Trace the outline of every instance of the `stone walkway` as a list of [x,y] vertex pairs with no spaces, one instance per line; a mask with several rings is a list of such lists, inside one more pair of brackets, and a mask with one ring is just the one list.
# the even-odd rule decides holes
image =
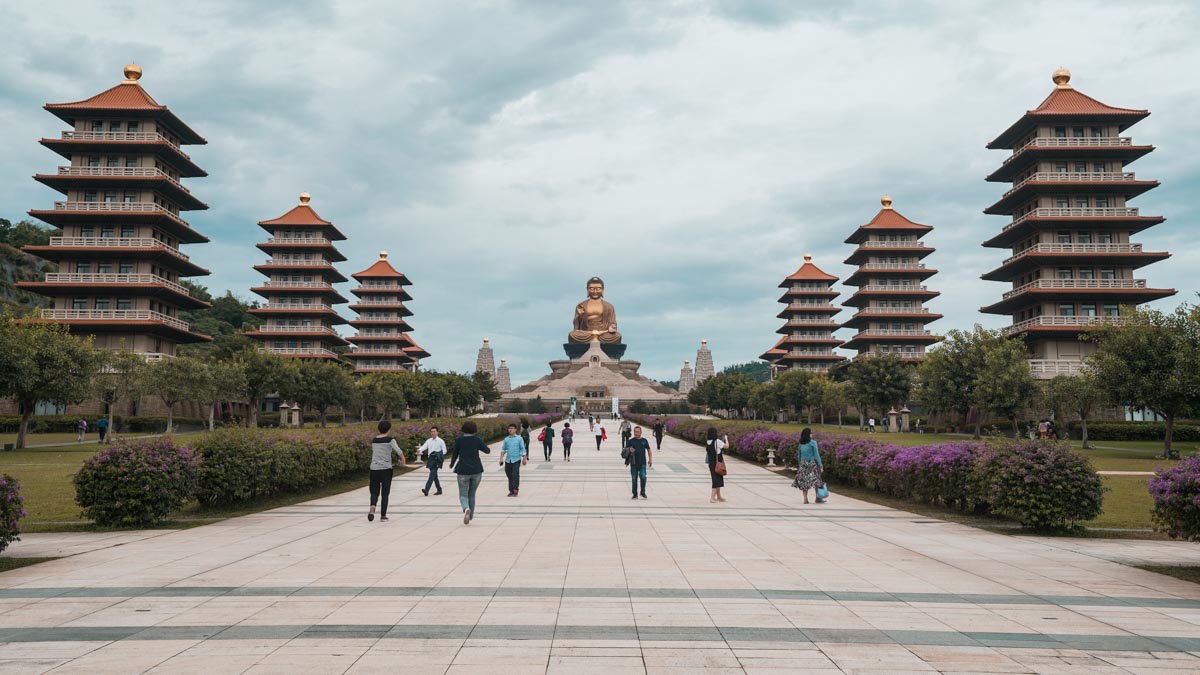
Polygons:
[[422,497],[423,470],[395,479],[390,523],[366,522],[364,490],[191,529],[89,544],[102,548],[0,575],[0,672],[324,673],[533,673],[968,672],[1053,673],[1200,672],[1200,586],[1121,565],[1113,559],[1200,563],[1200,547],[1169,542],[1044,539],[995,534],[836,496],[826,505],[803,506],[787,479],[751,465],[731,461],[726,504],[708,504],[708,473],[700,449],[668,438],[651,473],[647,500],[631,501],[627,474],[612,440],[598,453],[583,438],[571,463],[535,461],[524,470],[520,498],[506,498],[503,471],[489,462],[474,524],[463,526],[453,483],[441,497]]

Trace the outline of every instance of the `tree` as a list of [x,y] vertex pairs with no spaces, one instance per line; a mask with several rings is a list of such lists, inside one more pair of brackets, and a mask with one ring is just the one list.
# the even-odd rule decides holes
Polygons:
[[779,394],[779,388],[775,382],[761,384],[755,389],[750,399],[750,407],[756,412],[756,416],[760,415],[773,421],[776,419],[780,407]]
[[1175,421],[1183,416],[1200,413],[1200,307],[1184,304],[1171,314],[1150,310],[1137,309],[1125,316],[1121,323],[1099,327],[1088,334],[1087,338],[1095,342],[1098,349],[1088,358],[1088,365],[1094,372],[1101,387],[1115,403],[1137,409],[1150,410],[1165,420],[1164,457],[1171,457],[1174,452],[1172,446]]
[[866,408],[860,408],[861,417],[865,417],[871,409],[880,411],[880,417],[884,418],[889,408],[903,404],[909,399],[912,389],[912,368],[895,355],[888,354],[871,358],[861,358],[853,360],[846,368],[845,372],[849,381],[849,397]]
[[981,409],[1011,421],[1014,438],[1019,436],[1017,417],[1029,406],[1036,393],[1036,386],[1028,365],[1029,353],[1023,342],[1015,339],[1000,338],[986,343],[983,348],[984,354],[983,369],[979,372],[976,387],[977,403]]
[[215,409],[220,403],[231,400],[246,389],[245,375],[234,362],[221,360],[201,361],[203,368],[197,373],[195,386],[197,400],[205,404],[208,410],[208,430],[214,430],[214,424]]
[[12,317],[0,318],[0,397],[13,397],[16,401],[21,418],[16,445],[18,449],[25,449],[29,420],[37,404],[43,402],[64,406],[78,404],[87,398],[91,380],[99,366],[99,353],[92,347],[91,338],[80,339],[69,334],[65,326],[37,321],[19,321]]
[[732,374],[739,373],[748,375],[757,382],[764,383],[771,380],[771,367],[769,362],[763,361],[755,361],[746,363],[734,364],[726,367],[718,374]]
[[540,395],[530,401],[527,407],[527,412],[533,414],[541,414],[546,412],[546,406]]
[[287,388],[289,379],[293,372],[287,360],[275,354],[258,351],[255,347],[241,351],[234,359],[236,366],[243,374],[241,396],[249,403],[249,417],[246,423],[252,428],[257,427],[259,411],[265,398],[269,395]]
[[189,357],[168,358],[150,364],[146,372],[145,390],[149,393],[158,396],[167,410],[166,434],[174,433],[173,422],[174,405],[182,401],[199,399],[203,391],[203,385],[206,374],[206,365],[197,359]]
[[512,398],[506,404],[504,410],[507,413],[511,413],[518,414],[526,412],[526,405],[522,399]]
[[100,351],[100,367],[92,381],[93,395],[104,403],[106,413],[111,415],[111,428],[108,438],[115,440],[116,434],[120,429],[120,418],[115,406],[122,401],[136,401],[145,390],[149,365],[143,356],[127,349],[122,349],[115,351]]
[[716,407],[710,400],[715,390],[714,385],[716,384],[717,376],[706,379],[702,382],[696,385],[687,395],[687,401],[693,405],[701,406],[709,410]]
[[[477,409],[482,398],[477,378],[456,373],[447,373],[443,376],[452,406],[468,414]],[[483,372],[478,374],[485,375]]]
[[[931,349],[919,367],[920,393],[921,400],[935,412],[955,412],[964,421],[977,405],[977,389],[984,366],[984,344],[1001,338],[1000,332],[987,330],[976,324],[971,332],[951,329],[946,335],[944,341]],[[974,438],[980,438],[980,423],[976,417],[974,432]]]
[[319,425],[325,428],[327,414],[330,407],[348,405],[353,398],[354,380],[345,366],[332,361],[303,361],[295,364],[290,377],[279,392],[283,398],[292,400],[305,408],[317,411]]
[[1109,398],[1107,393],[1101,385],[1094,371],[1090,368],[1086,368],[1077,376],[1059,375],[1046,382],[1044,391],[1047,404],[1055,411],[1068,411],[1080,418],[1081,426],[1082,448],[1090,449],[1087,422],[1096,409],[1108,404]]
[[637,399],[628,407],[628,412],[635,414],[651,414],[651,408],[647,402],[641,399]]
[[487,402],[494,402],[500,398],[500,393],[496,387],[496,383],[492,374],[481,371],[477,371],[472,374],[471,378],[478,390],[480,398]]
[[811,381],[815,376],[811,373],[797,369],[784,371],[775,379],[774,384],[776,388],[776,397],[780,405],[793,408],[798,420],[801,412],[810,402],[812,395]]
[[384,372],[370,373],[359,380],[357,384],[358,389],[366,406],[375,408],[379,414],[380,420],[391,420],[394,413],[405,409],[408,405],[404,381],[400,378],[398,373]]
[[18,249],[28,245],[44,246],[49,244],[50,237],[56,233],[56,229],[42,226],[32,221],[24,220],[20,221],[14,225],[8,219],[0,218],[0,243],[7,244]]
[[848,383],[840,383],[823,377],[821,397],[822,408],[833,412],[837,415],[838,427],[842,427],[842,416],[848,405],[850,400]]

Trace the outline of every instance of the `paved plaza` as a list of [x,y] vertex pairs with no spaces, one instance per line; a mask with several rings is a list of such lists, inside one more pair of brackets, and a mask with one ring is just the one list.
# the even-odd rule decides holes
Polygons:
[[478,517],[464,527],[451,473],[443,496],[422,496],[423,469],[395,479],[389,523],[366,522],[367,489],[187,530],[102,534],[33,535],[13,547],[14,554],[75,553],[72,557],[0,574],[0,672],[331,673],[645,673],[862,672],[1083,673],[1200,672],[1200,586],[1128,567],[1120,562],[1200,563],[1199,548],[1184,543],[1032,538],[995,534],[833,495],[830,504],[804,506],[788,479],[749,464],[731,461],[725,504],[711,504],[701,448],[667,438],[650,473],[648,499],[632,501],[628,474],[611,440],[597,453],[583,423],[572,462],[542,462],[540,447],[523,473],[520,497],[507,499],[504,473],[492,458],[479,494]]

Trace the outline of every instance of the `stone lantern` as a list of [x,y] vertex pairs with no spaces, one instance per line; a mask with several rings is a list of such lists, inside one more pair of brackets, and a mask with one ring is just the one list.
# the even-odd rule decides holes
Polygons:
[[300,405],[297,403],[292,406],[291,413],[292,427],[297,428],[301,426],[302,422],[302,410]]
[[911,411],[905,405],[899,412],[901,416],[901,423],[900,430],[906,433],[910,431],[910,415]]
[[279,427],[287,427],[289,423],[289,414],[290,406],[285,402],[281,402],[279,408],[280,416]]
[[898,412],[893,406],[887,413],[889,419],[888,430],[889,432],[894,433],[898,430],[897,424],[897,420]]

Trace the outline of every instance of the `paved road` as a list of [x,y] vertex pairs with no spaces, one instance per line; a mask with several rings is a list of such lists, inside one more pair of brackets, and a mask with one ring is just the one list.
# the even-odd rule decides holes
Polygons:
[[[93,551],[0,575],[0,672],[279,672],[532,673],[919,672],[1110,673],[1200,670],[1200,586],[1119,565],[1114,559],[1200,560],[1196,549],[1167,542],[1094,542],[1004,536],[835,496],[828,505],[803,507],[786,479],[754,466],[731,462],[726,504],[708,503],[708,477],[700,449],[668,438],[651,471],[648,500],[631,500],[627,473],[611,440],[600,453],[579,442],[572,463],[535,461],[525,469],[520,498],[507,498],[502,470],[489,463],[474,524],[463,526],[453,484],[439,497],[421,495],[424,470],[395,479],[391,523],[366,522],[364,490],[184,531],[92,539]],[[58,534],[54,546],[70,547]]]

